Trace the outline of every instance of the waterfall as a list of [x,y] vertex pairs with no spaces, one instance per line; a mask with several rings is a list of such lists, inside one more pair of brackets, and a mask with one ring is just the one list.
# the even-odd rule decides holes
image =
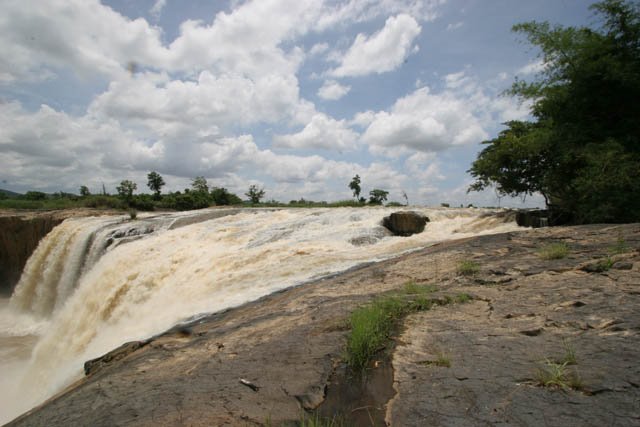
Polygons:
[[16,398],[0,396],[0,412],[13,416],[51,395],[81,376],[84,361],[99,356],[127,341],[145,338],[163,331],[191,316],[232,307],[304,281],[343,270],[363,262],[381,260],[444,240],[518,229],[513,219],[496,211],[476,209],[421,209],[431,220],[424,233],[405,238],[392,236],[380,225],[382,218],[394,210],[387,208],[340,208],[336,209],[230,210],[226,216],[210,211],[145,218],[131,222],[110,218],[90,218],[66,220],[45,237],[29,260],[11,301],[15,316],[31,313],[46,318],[46,327],[40,327],[28,361],[12,389]]

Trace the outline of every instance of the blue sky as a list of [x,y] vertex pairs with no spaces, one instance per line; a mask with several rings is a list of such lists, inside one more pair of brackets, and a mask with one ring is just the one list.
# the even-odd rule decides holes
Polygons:
[[[347,184],[355,173],[361,175],[364,194],[376,187],[389,190],[391,200],[402,200],[403,191],[414,204],[522,205],[520,199],[498,199],[493,191],[466,194],[471,178],[466,172],[481,149],[481,141],[495,137],[506,120],[527,118],[528,106],[500,94],[518,77],[531,80],[541,66],[536,51],[510,30],[514,23],[536,20],[575,26],[594,24],[588,1],[568,0],[259,0],[255,1],[155,0],[46,0],[25,2],[6,0],[0,22],[0,187],[16,191],[35,190],[76,192],[82,184],[97,192],[105,185],[111,193],[122,179],[132,179],[146,192],[146,174],[154,169],[166,178],[165,191],[184,189],[195,176],[205,176],[211,185],[226,187],[242,196],[251,183],[265,188],[267,197],[285,201],[294,199],[339,200],[351,197]],[[528,197],[524,205],[540,205],[540,197]]]

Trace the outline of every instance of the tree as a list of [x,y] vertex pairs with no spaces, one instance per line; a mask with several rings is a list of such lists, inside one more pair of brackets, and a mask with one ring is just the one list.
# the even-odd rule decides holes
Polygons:
[[229,192],[226,188],[222,187],[218,188],[219,187],[214,187],[211,191],[211,196],[213,200],[216,205],[226,205],[239,204],[243,201],[235,194]]
[[360,198],[361,188],[360,186],[361,180],[358,174],[356,174],[352,179],[348,186],[353,192],[353,197],[357,200]]
[[198,176],[192,180],[192,185],[191,183],[192,190],[197,192],[204,193],[208,193],[209,189],[207,181],[203,176]]
[[90,195],[91,194],[88,187],[84,185],[82,185],[79,190],[80,194],[82,197],[86,197]]
[[256,186],[258,185],[250,185],[248,192],[244,194],[250,199],[251,203],[255,204],[259,204],[261,199],[264,197],[265,193],[264,189],[261,189]]
[[151,171],[147,176],[148,180],[147,185],[154,193],[154,199],[158,200],[160,199],[161,189],[165,184],[165,182],[160,174],[155,171]]
[[507,128],[494,139],[484,142],[487,147],[483,149],[469,171],[476,180],[468,190],[475,191],[494,186],[500,195],[524,196],[538,192],[542,194],[552,215],[552,222],[566,220],[577,223],[596,222],[628,222],[640,220],[640,197],[628,197],[640,194],[640,105],[640,20],[640,10],[636,2],[621,0],[606,0],[593,4],[591,8],[599,18],[600,25],[596,29],[553,26],[547,23],[529,22],[514,26],[514,31],[525,35],[529,42],[540,49],[544,70],[531,82],[516,80],[509,93],[532,103],[531,113],[535,120],[531,122],[514,121],[506,123]]
[[370,204],[379,205],[380,205],[387,200],[388,192],[388,191],[383,190],[379,189],[375,189],[371,191],[370,190],[369,196],[370,194],[369,202]]
[[130,202],[133,196],[134,191],[137,189],[137,184],[129,180],[122,180],[120,185],[116,187],[118,194],[121,198],[128,202]]

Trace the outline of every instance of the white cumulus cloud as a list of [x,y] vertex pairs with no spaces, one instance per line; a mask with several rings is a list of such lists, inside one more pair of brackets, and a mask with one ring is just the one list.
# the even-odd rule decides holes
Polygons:
[[359,135],[349,128],[345,120],[336,120],[322,113],[317,113],[312,118],[310,122],[298,133],[287,135],[278,135],[273,138],[277,146],[288,148],[314,148],[330,150],[350,150],[354,148]]
[[351,87],[349,86],[343,85],[338,82],[334,80],[326,80],[323,84],[318,90],[317,95],[321,98],[325,100],[337,100],[343,97],[350,91]]
[[401,14],[394,17],[390,17],[386,20],[384,28],[378,32],[370,36],[361,33],[357,35],[355,40],[351,46],[342,56],[340,65],[334,69],[329,71],[330,75],[337,77],[354,76],[361,76],[373,73],[384,73],[398,68],[412,51],[414,40],[421,31],[421,27],[413,17],[405,14]]
[[162,11],[166,5],[166,0],[156,0],[155,2],[149,11],[149,12],[154,19],[157,20],[159,19],[162,13]]

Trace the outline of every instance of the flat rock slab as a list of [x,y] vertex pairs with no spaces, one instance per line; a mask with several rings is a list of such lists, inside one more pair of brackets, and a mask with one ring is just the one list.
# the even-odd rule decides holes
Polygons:
[[[572,237],[574,251],[579,248],[583,253],[578,257],[574,254],[565,260],[543,261],[533,253],[520,253],[517,265],[529,266],[521,271],[512,270],[510,281],[487,286],[474,285],[493,270],[503,271],[512,260],[501,260],[487,255],[476,257],[483,271],[477,277],[460,280],[459,286],[476,298],[472,303],[454,307],[441,307],[408,317],[393,358],[397,395],[388,406],[387,421],[393,426],[458,426],[481,425],[556,426],[640,426],[640,365],[638,355],[640,348],[640,256],[636,250],[624,255],[634,268],[626,273],[612,269],[603,274],[590,274],[578,269],[559,269],[559,265],[579,267],[578,258],[601,258],[600,239],[581,238],[580,234]],[[568,376],[577,375],[583,385],[578,389],[539,386],[539,372],[550,362],[561,364],[569,351],[575,354],[576,364],[564,367]],[[494,241],[483,248],[486,254],[500,249]],[[450,367],[439,366],[434,362],[443,357],[449,360]],[[637,227],[626,237],[637,242]],[[560,273],[549,271],[549,266],[564,271]],[[525,274],[532,269],[536,270],[535,274]]]
[[[403,287],[407,281],[438,286],[436,295],[471,294],[475,299],[469,303],[439,307],[407,318],[393,355],[395,397],[386,405],[386,420],[394,426],[457,425],[594,425],[640,425],[640,376],[638,359],[640,324],[640,225],[608,226],[603,225],[533,230],[447,242],[391,260],[365,266],[320,281],[293,288],[171,330],[140,345],[127,345],[91,365],[90,375],[8,425],[35,426],[284,425],[296,425],[302,415],[325,401],[325,390],[343,355],[349,313],[376,295]],[[575,351],[578,371],[585,387],[582,391],[537,387],[535,371],[548,359],[561,357],[567,341]],[[625,263],[625,269],[611,269],[602,273],[587,273],[580,266],[604,258],[621,235],[629,249],[615,261]],[[568,258],[546,262],[536,254],[539,247],[560,240],[571,246]],[[458,276],[456,266],[462,259],[478,262],[480,270],[475,276]],[[450,358],[449,368],[432,363],[442,355]]]

